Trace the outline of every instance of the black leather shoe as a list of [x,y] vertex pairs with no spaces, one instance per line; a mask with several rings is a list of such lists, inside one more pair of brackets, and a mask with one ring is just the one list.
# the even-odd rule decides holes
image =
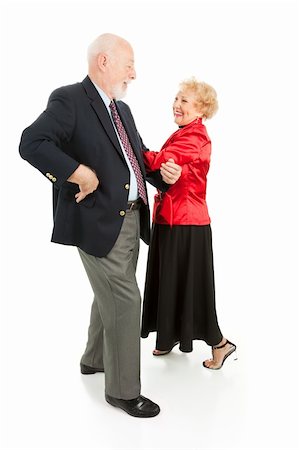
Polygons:
[[160,410],[159,406],[148,399],[140,395],[137,398],[128,400],[118,399],[105,394],[106,401],[113,406],[117,407],[122,409],[130,415],[136,417],[141,417],[145,418],[149,417],[153,417],[159,414]]
[[98,372],[104,372],[104,369],[100,369],[91,367],[83,364],[81,362],[80,366],[81,370],[81,373],[85,375],[88,374],[94,374]]

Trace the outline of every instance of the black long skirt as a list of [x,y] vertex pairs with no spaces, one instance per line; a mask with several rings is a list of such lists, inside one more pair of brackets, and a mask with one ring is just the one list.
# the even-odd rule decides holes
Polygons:
[[180,342],[180,351],[190,353],[193,349],[193,339],[204,340],[209,345],[218,345],[223,338],[218,323],[215,305],[215,292],[211,225],[198,226],[190,225],[173,226],[154,224],[148,259],[143,306],[141,335],[144,339],[153,331],[157,331],[156,348],[162,351],[171,349],[175,342]]

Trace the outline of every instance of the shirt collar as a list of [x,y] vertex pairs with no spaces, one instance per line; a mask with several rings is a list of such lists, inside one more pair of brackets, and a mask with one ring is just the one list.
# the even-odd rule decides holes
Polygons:
[[99,86],[92,82],[97,90],[103,101],[106,107],[110,114],[110,110],[109,106],[111,102],[111,100],[107,95]]

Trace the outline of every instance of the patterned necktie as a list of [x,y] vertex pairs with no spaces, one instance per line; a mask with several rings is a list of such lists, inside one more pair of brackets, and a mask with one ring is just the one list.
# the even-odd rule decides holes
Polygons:
[[113,120],[117,129],[122,144],[130,162],[136,177],[138,190],[140,196],[145,204],[147,204],[146,188],[138,161],[134,153],[127,134],[119,115],[114,101],[111,101],[109,106],[111,110]]

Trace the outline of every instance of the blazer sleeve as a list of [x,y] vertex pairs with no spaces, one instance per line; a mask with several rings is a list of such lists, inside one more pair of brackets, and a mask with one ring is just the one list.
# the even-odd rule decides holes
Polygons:
[[51,93],[46,110],[39,116],[35,122],[23,131],[19,148],[20,155],[50,180],[56,187],[60,187],[79,166],[79,162],[62,150],[62,146],[68,143],[71,139],[75,123],[75,108],[71,99],[65,88],[60,88]]
[[[165,192],[169,189],[170,185],[163,181],[162,176],[159,169],[153,171],[145,166],[146,172],[146,181],[158,189],[163,192]],[[144,144],[140,135],[139,136],[142,147],[143,156],[149,152],[151,152],[149,150]]]
[[196,160],[201,160],[204,162],[209,162],[211,149],[210,142],[202,133],[200,130],[192,130],[190,132],[177,137],[165,147],[158,152],[151,151],[144,153],[144,162],[147,170],[158,170],[163,162],[164,163],[171,158],[179,165],[182,166]]

